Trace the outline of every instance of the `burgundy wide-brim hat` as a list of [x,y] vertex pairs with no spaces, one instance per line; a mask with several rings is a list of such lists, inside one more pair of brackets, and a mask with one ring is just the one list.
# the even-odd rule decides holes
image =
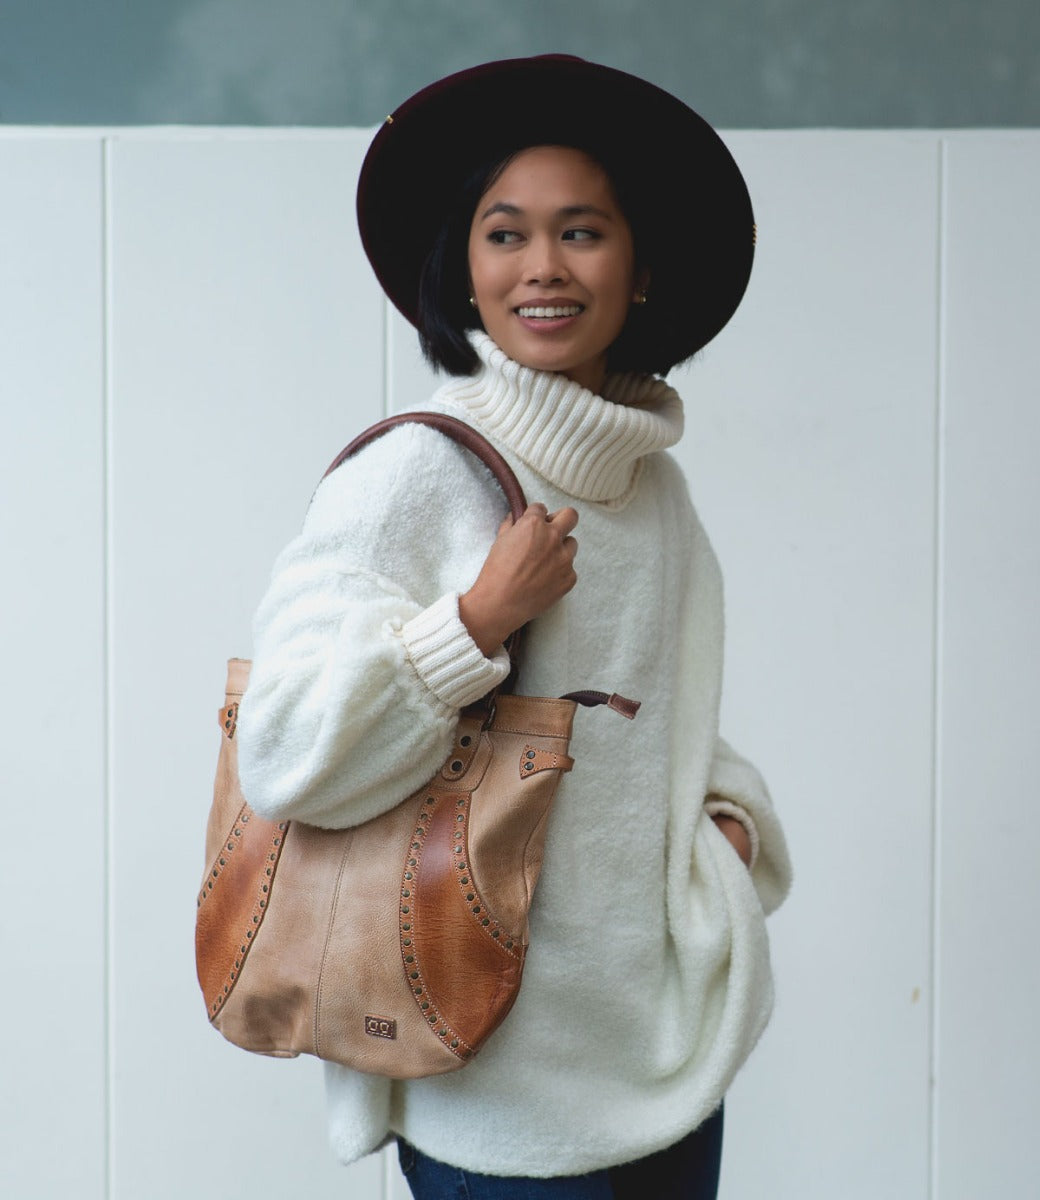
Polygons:
[[672,328],[676,362],[688,357],[714,337],[734,313],[748,284],[754,252],[754,218],[747,188],[736,162],[712,126],[678,98],[646,81],[622,71],[561,54],[488,62],[439,80],[416,93],[389,116],[374,137],[363,164],[358,184],[357,211],[363,247],[386,294],[409,322],[416,325],[420,274],[435,238],[464,185],[480,164],[496,161],[523,147],[542,144],[575,145],[606,161],[621,194],[640,196],[641,224],[657,241],[654,263],[666,263],[667,280],[658,265],[651,279],[646,313]]

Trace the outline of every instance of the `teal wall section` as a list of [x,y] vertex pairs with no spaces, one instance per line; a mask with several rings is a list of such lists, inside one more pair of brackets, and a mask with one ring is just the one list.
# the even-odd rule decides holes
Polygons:
[[[366,126],[376,123],[406,95],[438,76],[485,59],[552,51],[575,53],[647,76],[681,96],[723,128],[1040,126],[1040,5],[1031,0],[713,0],[421,0],[0,0],[0,122],[19,124],[173,124]],[[532,97],[532,103],[552,104],[552,97]]]

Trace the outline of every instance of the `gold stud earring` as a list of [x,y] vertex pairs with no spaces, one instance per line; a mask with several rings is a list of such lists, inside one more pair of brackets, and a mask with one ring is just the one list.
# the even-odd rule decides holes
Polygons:
[[648,296],[645,289],[640,289],[635,295],[633,299],[633,303],[639,305],[643,305],[647,303]]
[[477,303],[474,296],[470,295],[469,300],[469,305],[475,309],[477,307]]

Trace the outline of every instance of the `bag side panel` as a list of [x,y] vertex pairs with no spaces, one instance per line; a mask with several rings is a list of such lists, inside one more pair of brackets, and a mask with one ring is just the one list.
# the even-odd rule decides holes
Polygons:
[[[404,961],[411,953],[412,929],[401,929],[399,903],[411,909],[412,882],[404,876],[413,873],[407,861],[415,856],[411,848],[416,840],[422,796],[417,794],[387,813],[355,828],[344,861],[319,989],[317,1054],[360,1070],[398,1078],[422,1077],[456,1069],[463,1064],[432,1033],[427,1017],[416,1000],[410,978],[414,965]],[[407,913],[403,924],[412,925]]]
[[[290,822],[271,889],[269,906],[233,988],[213,1024],[233,1043],[256,1052],[281,1055],[315,1054],[315,1005],[334,897],[334,883],[354,831],[322,831],[298,822]],[[248,945],[244,939],[236,949]]]
[[[569,769],[571,760],[567,757],[575,707],[572,701],[516,696],[500,697],[495,720],[487,734],[495,753],[486,774],[474,792],[468,826],[468,848],[476,886],[495,919],[527,944],[527,915],[541,869],[548,817],[563,769]],[[534,770],[525,771],[532,755]],[[557,760],[562,766],[548,766]]]

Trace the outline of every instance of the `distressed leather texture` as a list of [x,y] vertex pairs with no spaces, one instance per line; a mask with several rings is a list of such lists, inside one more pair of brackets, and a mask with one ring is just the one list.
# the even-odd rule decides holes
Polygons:
[[[328,831],[293,822],[272,823],[252,813],[239,787],[233,711],[248,682],[249,662],[234,658],[229,664],[225,705],[220,711],[221,742],[196,922],[196,965],[210,1021],[231,1042],[251,1051],[278,1056],[314,1055],[388,1077],[408,1078],[449,1072],[467,1063],[507,1015],[519,990],[529,937],[528,912],[541,867],[547,819],[560,776],[573,762],[566,754],[576,705],[573,700],[499,695],[488,726],[476,716],[463,715],[450,758],[430,783],[384,815],[351,829]],[[518,774],[517,766],[533,750],[539,770]]]

